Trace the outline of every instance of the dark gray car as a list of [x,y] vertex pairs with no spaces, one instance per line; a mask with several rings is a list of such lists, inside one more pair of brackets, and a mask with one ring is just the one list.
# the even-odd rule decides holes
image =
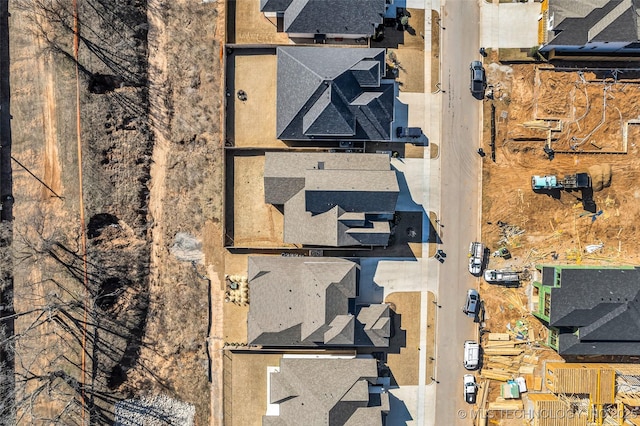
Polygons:
[[483,67],[482,62],[478,61],[473,61],[470,65],[470,90],[473,96],[478,99],[483,99],[486,87],[486,80],[485,71]]

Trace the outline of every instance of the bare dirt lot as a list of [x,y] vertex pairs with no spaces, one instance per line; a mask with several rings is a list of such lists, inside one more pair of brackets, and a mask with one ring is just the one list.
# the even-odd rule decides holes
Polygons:
[[[16,323],[15,350],[17,384],[15,395],[18,424],[83,424],[83,411],[93,424],[110,424],[113,420],[113,403],[122,399],[162,393],[195,406],[197,425],[209,424],[211,406],[217,419],[209,382],[217,383],[215,373],[210,378],[207,339],[209,334],[208,281],[201,278],[206,266],[217,283],[222,276],[222,142],[220,136],[222,110],[220,44],[223,37],[222,12],[215,3],[147,1],[79,2],[78,16],[82,22],[78,44],[78,86],[75,77],[73,14],[71,3],[18,0],[10,2],[13,156],[24,166],[13,165],[15,202],[13,251]],[[177,232],[188,233],[204,244],[204,265],[198,265],[198,274],[189,262],[179,262],[169,251]],[[83,156],[83,196],[87,242],[85,270],[81,232],[77,140],[77,127]],[[79,90],[79,128],[76,118],[76,86]]]
[[[495,250],[501,237],[498,221],[517,226],[524,230],[523,235],[507,240],[506,245],[512,250],[515,262],[529,266],[536,262],[550,261],[552,252],[556,253],[560,262],[574,263],[637,264],[639,257],[635,245],[640,229],[632,219],[640,213],[639,192],[636,187],[639,176],[640,159],[638,155],[636,125],[627,126],[633,131],[626,132],[627,124],[637,118],[640,89],[640,80],[614,80],[609,73],[554,71],[533,64],[508,66],[488,64],[488,82],[495,86],[495,101],[485,101],[485,151],[490,152],[490,104],[496,106],[496,163],[485,157],[483,176],[483,240]],[[588,170],[591,165],[610,164],[612,169],[611,187],[592,193],[597,208],[592,213],[602,211],[602,215],[594,216],[583,210],[581,201],[583,194],[578,191],[548,195],[532,192],[530,180],[532,175],[556,174],[560,176]],[[523,124],[534,120],[553,120],[549,126],[562,130],[527,128]],[[550,133],[552,148],[557,152],[551,161],[543,150]],[[590,255],[584,252],[585,245],[604,243],[603,249]],[[624,152],[626,147],[627,154],[607,154],[602,152]]]
[[[616,73],[611,70],[581,71],[552,67],[548,64],[498,64],[497,57],[493,51],[485,61],[489,86],[495,99],[485,101],[483,147],[488,154],[483,160],[482,239],[492,251],[504,246],[510,250],[513,257],[508,260],[490,256],[489,269],[508,268],[534,270],[535,264],[595,264],[607,266],[638,264],[640,259],[636,244],[640,231],[634,220],[640,212],[640,192],[637,188],[640,166],[637,146],[640,142],[637,122],[640,91],[640,82],[633,73]],[[506,333],[520,321],[527,325],[529,340],[542,344],[546,343],[547,331],[543,324],[529,313],[529,280],[519,288],[507,288],[481,282],[481,294],[487,309],[485,327],[492,332]],[[579,172],[588,172],[593,165],[611,164],[611,185],[599,191],[563,191],[533,192],[531,185],[531,175],[564,175]],[[533,350],[539,357],[538,367],[546,359],[561,359],[555,351],[541,348]],[[491,158],[491,105],[495,106],[495,163]],[[499,382],[492,381],[489,402],[499,395]],[[587,254],[585,246],[602,244],[602,249]],[[519,230],[518,235],[504,235],[505,224],[512,229]],[[555,152],[552,159],[545,153],[544,147],[549,144]],[[590,197],[596,202],[594,207],[582,202]]]

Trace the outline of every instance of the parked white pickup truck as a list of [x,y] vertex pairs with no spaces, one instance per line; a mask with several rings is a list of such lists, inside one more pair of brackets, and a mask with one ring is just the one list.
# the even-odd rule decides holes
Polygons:
[[469,272],[473,275],[477,276],[481,275],[484,259],[484,252],[485,246],[480,242],[471,242],[469,250]]

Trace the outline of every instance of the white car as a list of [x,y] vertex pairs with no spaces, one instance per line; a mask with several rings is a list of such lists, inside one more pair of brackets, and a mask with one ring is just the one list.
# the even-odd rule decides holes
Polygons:
[[477,390],[477,384],[474,375],[470,374],[463,375],[464,397],[466,402],[470,404],[475,404],[476,400]]

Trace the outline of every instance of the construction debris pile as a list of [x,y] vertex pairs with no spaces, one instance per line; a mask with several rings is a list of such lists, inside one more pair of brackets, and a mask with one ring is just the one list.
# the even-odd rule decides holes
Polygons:
[[519,236],[524,234],[525,230],[522,229],[517,226],[513,225],[500,221],[498,221],[498,225],[500,229],[500,233],[501,237],[498,241],[498,245],[503,245],[501,244],[507,245],[512,244],[514,239]]
[[591,183],[593,191],[596,192],[600,191],[604,188],[608,188],[611,184],[612,174],[612,169],[609,163],[603,164],[597,164],[593,165],[588,168],[588,172],[591,178]]

